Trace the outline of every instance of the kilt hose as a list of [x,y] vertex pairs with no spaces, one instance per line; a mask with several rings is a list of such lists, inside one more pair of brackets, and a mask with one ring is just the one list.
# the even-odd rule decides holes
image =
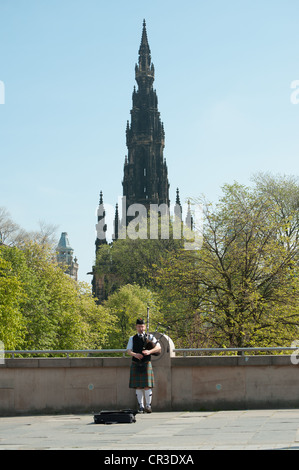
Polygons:
[[129,388],[154,388],[154,376],[151,362],[144,363],[144,367],[132,361],[130,371],[130,375]]

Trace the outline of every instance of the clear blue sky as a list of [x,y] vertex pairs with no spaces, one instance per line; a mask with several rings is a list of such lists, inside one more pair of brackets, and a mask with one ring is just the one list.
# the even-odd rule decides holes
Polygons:
[[251,175],[260,171],[298,175],[299,137],[299,106],[291,103],[291,82],[299,79],[299,0],[153,0],[149,1],[137,0],[0,0],[0,80],[5,86],[5,104],[0,104],[0,206],[5,206],[15,221],[27,230],[37,230],[39,220],[59,226],[57,235],[66,230],[79,261],[79,279],[91,281],[86,275],[94,263],[95,223],[99,192],[103,190],[105,202],[114,205],[122,192],[123,163],[127,151],[125,139],[126,122],[130,117],[132,91],[135,84],[134,68],[137,61],[142,29],[142,20],[146,19],[149,42],[156,73],[155,85],[166,136],[165,155],[169,169],[170,197],[174,200],[176,187],[180,187],[181,201],[204,193],[213,202],[220,196],[222,184],[236,182],[250,184]]

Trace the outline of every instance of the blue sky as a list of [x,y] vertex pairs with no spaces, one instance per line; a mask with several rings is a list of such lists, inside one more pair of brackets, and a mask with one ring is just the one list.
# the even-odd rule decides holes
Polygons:
[[5,86],[5,103],[0,105],[0,206],[5,206],[15,221],[27,230],[38,230],[39,219],[58,226],[57,235],[66,230],[79,262],[79,279],[91,282],[91,277],[86,276],[94,262],[96,212],[100,189],[104,194],[104,202],[114,205],[122,193],[123,162],[127,151],[125,139],[126,122],[130,117],[132,91],[135,84],[134,74],[144,17],[156,75],[154,86],[157,91],[160,111],[166,134],[165,156],[169,167],[170,197],[174,202],[176,187],[180,188],[181,200],[203,194],[212,201],[217,201],[223,184],[237,182],[248,184],[253,173],[270,171],[274,174],[298,175],[299,137],[299,105],[291,103],[291,83],[299,78],[299,0],[184,0],[150,0],[113,0],[0,0],[0,80]]

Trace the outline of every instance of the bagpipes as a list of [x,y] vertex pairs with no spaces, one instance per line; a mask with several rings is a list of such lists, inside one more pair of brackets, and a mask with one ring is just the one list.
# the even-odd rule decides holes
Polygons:
[[[154,342],[152,341],[147,337],[148,333],[145,336],[144,348],[142,349],[149,350],[154,349],[155,346],[161,341],[162,337],[164,337],[166,333],[158,333],[161,335],[157,339],[155,335],[157,334],[159,326],[164,326],[160,323],[158,323],[155,331],[153,335],[156,339],[158,341]],[[155,356],[159,356],[161,353],[161,348],[160,350],[156,352],[151,354],[151,355]],[[171,327],[167,326],[165,327],[168,333],[169,328]],[[168,345],[168,351],[166,352],[169,352],[169,347]]]

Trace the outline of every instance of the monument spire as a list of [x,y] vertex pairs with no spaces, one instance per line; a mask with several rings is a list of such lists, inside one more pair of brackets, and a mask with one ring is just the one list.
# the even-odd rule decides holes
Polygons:
[[132,97],[133,105],[131,112],[131,123],[127,122],[126,133],[126,141],[128,149],[128,158],[126,158],[124,167],[123,190],[123,195],[126,196],[126,206],[138,203],[145,205],[147,208],[151,204],[159,204],[164,203],[169,205],[169,189],[167,165],[163,154],[165,133],[158,109],[158,101],[156,92],[153,88],[154,76],[154,67],[151,61],[151,53],[147,33],[145,20],[144,19],[140,46],[139,49],[139,60],[135,67],[135,78],[138,85],[138,90],[134,89]]

